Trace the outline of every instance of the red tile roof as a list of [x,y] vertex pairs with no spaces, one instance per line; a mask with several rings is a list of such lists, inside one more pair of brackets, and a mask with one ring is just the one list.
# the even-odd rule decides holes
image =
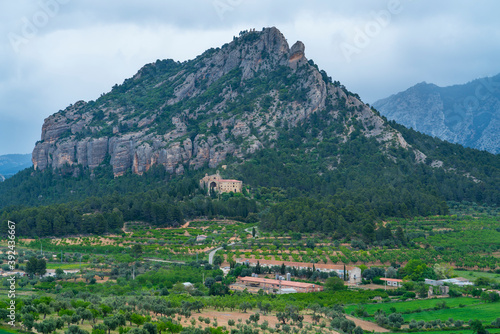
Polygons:
[[403,282],[403,280],[401,279],[385,278],[381,278],[379,279],[383,281],[396,282]]
[[238,280],[239,278],[242,282],[257,283],[262,284],[264,283],[278,285],[281,283],[281,286],[286,287],[291,287],[307,289],[314,289],[318,288],[322,289],[322,286],[313,284],[311,283],[307,283],[291,281],[282,280],[270,279],[255,277],[239,277]]
[[[289,267],[301,267],[312,268],[314,263],[312,263],[285,261],[266,260],[262,259],[257,260],[255,259],[248,259],[242,258],[239,260],[243,263],[248,260],[252,264],[256,264],[258,260],[261,265],[280,265],[284,264]],[[325,264],[319,263],[315,263],[314,265],[316,269],[344,270],[344,266],[342,265]],[[357,267],[351,266],[345,266],[346,270],[352,270]]]

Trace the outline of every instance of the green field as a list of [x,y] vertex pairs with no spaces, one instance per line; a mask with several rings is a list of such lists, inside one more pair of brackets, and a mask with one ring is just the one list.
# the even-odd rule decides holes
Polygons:
[[[73,269],[80,269],[80,264],[78,263],[53,263],[49,262],[48,264],[47,262],[47,269],[55,269],[59,268],[68,270]],[[82,268],[87,267],[90,265],[87,263],[82,263],[81,266]]]
[[[485,303],[479,299],[463,297],[459,298],[446,298],[422,300],[417,300],[405,302],[397,302],[378,304],[369,304],[360,306],[353,305],[346,307],[346,313],[349,314],[360,307],[364,307],[364,310],[371,316],[364,319],[373,321],[373,315],[378,309],[383,310],[386,314],[393,313],[390,309],[394,307],[397,313],[405,313],[415,311],[421,309],[422,311],[413,313],[403,314],[403,317],[406,322],[423,320],[427,322],[433,320],[439,319],[442,321],[446,321],[451,318],[455,320],[461,320],[465,322],[470,320],[478,319],[487,324],[500,317],[499,307],[499,303]],[[433,309],[438,303],[442,303],[444,300],[448,308],[442,309]],[[427,308],[432,310],[425,311]]]
[[455,275],[466,278],[473,282],[476,279],[480,277],[485,277],[494,280],[499,283],[500,283],[500,274],[494,273],[483,272],[473,271],[469,271],[455,270]]
[[480,304],[469,305],[463,308],[455,308],[436,310],[422,312],[403,315],[404,321],[410,321],[414,319],[417,321],[421,320],[428,321],[438,319],[445,321],[452,317],[455,320],[462,320],[466,322],[470,320],[478,319],[485,323],[489,324],[497,318],[500,317],[499,304],[497,303],[486,303]]
[[[408,311],[412,311],[420,309],[426,309],[433,308],[439,303],[445,301],[447,306],[451,308],[459,308],[460,304],[468,306],[483,303],[481,300],[473,298],[463,297],[458,298],[437,298],[431,299],[417,300],[402,302],[397,302],[377,304],[370,304],[364,305],[366,312],[372,315],[378,310],[382,310],[387,313],[391,313],[390,309],[393,307],[396,308],[396,312],[403,313]],[[346,313],[350,314],[354,310],[359,306],[353,305],[345,307]]]
[[[475,333],[471,330],[465,329],[459,329],[455,330],[437,331],[429,331],[415,332],[411,332],[414,334],[462,334],[473,334]],[[486,329],[488,330],[490,334],[500,333],[500,329],[496,328],[492,328],[490,329]],[[398,332],[396,333],[400,333],[402,332]]]

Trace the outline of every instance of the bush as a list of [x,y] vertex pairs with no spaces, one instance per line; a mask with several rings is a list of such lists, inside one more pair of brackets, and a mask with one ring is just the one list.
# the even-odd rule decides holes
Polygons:
[[449,292],[449,296],[453,298],[462,296],[462,293],[455,289],[450,289]]
[[404,322],[404,320],[401,314],[402,313],[393,313],[388,316],[388,325],[392,327],[398,328],[402,328],[401,327]]
[[416,293],[415,292],[411,292],[409,291],[405,293],[404,294],[402,297],[403,301],[405,299],[415,298],[416,297]]

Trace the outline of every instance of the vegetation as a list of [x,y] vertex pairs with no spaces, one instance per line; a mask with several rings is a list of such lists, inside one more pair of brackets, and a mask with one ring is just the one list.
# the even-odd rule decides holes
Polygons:
[[[204,174],[215,172],[206,166],[196,171],[185,166],[183,175],[173,176],[161,167],[153,167],[141,176],[128,173],[115,179],[108,158],[93,171],[79,166],[65,166],[57,170],[25,170],[0,184],[0,261],[4,272],[20,271],[16,289],[17,330],[22,332],[82,334],[243,333],[363,333],[366,329],[346,317],[346,313],[392,331],[450,330],[479,333],[498,331],[499,279],[500,224],[499,217],[500,157],[452,145],[391,123],[389,128],[399,129],[411,146],[427,155],[418,160],[414,153],[395,142],[382,144],[377,136],[368,136],[357,112],[364,111],[348,103],[346,98],[357,97],[321,71],[322,80],[332,84],[339,96],[327,99],[324,110],[318,110],[294,126],[287,121],[287,110],[278,103],[286,101],[300,106],[308,101],[308,91],[299,83],[299,76],[316,66],[312,62],[303,65],[298,73],[283,65],[254,75],[244,83],[242,69],[231,70],[209,84],[209,77],[196,81],[200,93],[172,104],[164,104],[181,82],[176,73],[191,74],[217,50],[209,50],[195,60],[182,63],[166,60],[145,66],[138,74],[95,101],[82,105],[80,112],[93,116],[91,126],[74,136],[80,138],[111,136],[115,127],[125,134],[139,129],[133,121],[157,113],[150,133],[162,135],[173,129],[172,116],[182,116],[188,130],[183,139],[221,131],[221,121],[243,116],[249,110],[278,110],[283,117],[276,120],[275,134],[261,139],[267,146],[257,152],[227,157],[224,174],[244,181],[243,193],[208,194],[198,183]],[[284,295],[266,287],[246,286],[237,282],[237,277],[255,275],[266,279],[289,274],[293,281],[313,283],[325,291]],[[463,273],[475,284],[462,287],[448,285],[449,290],[427,286],[424,280],[455,277]],[[0,321],[7,324],[10,284],[7,277],[1,278]],[[16,259],[13,269],[10,251],[8,221],[15,222]],[[361,285],[349,284],[346,267],[354,265],[361,269]],[[258,39],[255,32],[242,32],[231,46]],[[382,285],[384,277],[404,279],[403,286],[395,289]],[[342,278],[334,271],[317,270],[319,264],[344,266]],[[124,108],[123,120],[104,112],[103,108]],[[249,145],[226,129],[234,145]],[[221,104],[228,89],[237,96]],[[250,132],[258,137],[260,129],[252,125]],[[203,113],[218,105],[218,113]],[[216,318],[229,312],[231,319]],[[311,264],[303,270],[299,262]],[[197,117],[187,117],[186,110]],[[270,56],[263,51],[262,60]],[[443,161],[445,168],[435,167]]]
[[[38,275],[19,278],[17,308],[23,330],[51,333],[55,330],[120,333],[127,329],[134,330],[180,332],[191,333],[212,327],[211,331],[248,330],[267,332],[277,329],[310,333],[338,330],[356,333],[363,330],[346,317],[340,305],[345,305],[345,312],[391,329],[408,328],[416,331],[458,329],[462,331],[480,327],[494,333],[497,322],[498,301],[478,288],[499,288],[491,277],[477,275],[476,286],[450,289],[465,296],[452,298],[420,298],[419,286],[420,274],[454,273],[421,260],[433,256],[435,247],[420,247],[410,233],[430,232],[440,230],[449,224],[455,225],[455,233],[475,227],[474,222],[481,226],[489,226],[494,232],[498,225],[498,220],[492,218],[493,211],[488,208],[481,213],[477,208],[469,213],[476,218],[472,221],[467,214],[472,205],[453,212],[462,218],[453,219],[445,217],[419,218],[411,221],[393,219],[385,223],[391,234],[396,235],[402,232],[407,244],[391,250],[385,246],[367,245],[358,241],[349,246],[311,234],[290,232],[278,238],[249,224],[235,221],[194,221],[182,228],[164,229],[142,223],[127,223],[122,236],[64,238],[29,241],[18,240],[18,269],[37,268],[38,262],[46,261],[47,268],[58,268],[55,276],[40,279]],[[266,256],[265,252],[279,251],[282,255],[300,250],[301,261],[328,256],[352,260],[365,253],[401,252],[411,257],[403,266],[393,262],[393,267],[361,266],[366,280],[376,282],[378,277],[388,274],[410,279],[402,288],[384,291],[382,285],[376,290],[345,289],[344,282],[335,275],[324,275],[312,270],[303,272],[284,265],[272,267],[260,266],[249,267],[232,261],[245,253],[249,246],[251,256]],[[238,277],[258,272],[263,278],[273,272],[292,274],[293,279],[313,282],[326,288],[323,292],[286,295],[269,295],[262,293],[235,292],[228,289]],[[208,264],[203,255],[204,248],[222,245],[220,265],[228,264],[232,267],[226,276],[217,266]],[[216,312],[235,314],[231,322],[205,316]],[[453,233],[443,233],[442,245],[454,238]],[[162,258],[186,259],[175,263],[157,262]],[[202,233],[209,237],[197,244],[194,237]],[[237,245],[227,246],[226,240],[236,237]],[[476,243],[472,237],[469,244],[463,240],[464,246],[473,247]],[[238,317],[244,317],[248,323],[235,321]],[[61,268],[78,270],[66,274]],[[419,252],[413,254],[412,243],[416,245]],[[40,252],[40,242],[44,248],[43,258]],[[496,242],[489,242],[489,247],[496,247]],[[7,257],[0,255],[0,259],[6,261]],[[425,240],[429,241],[431,236],[427,234]],[[5,290],[7,280],[3,279]],[[274,328],[269,321],[277,324]],[[161,249],[168,249],[168,254]]]

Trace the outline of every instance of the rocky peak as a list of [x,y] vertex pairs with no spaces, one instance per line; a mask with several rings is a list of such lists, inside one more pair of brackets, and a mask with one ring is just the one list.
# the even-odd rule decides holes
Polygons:
[[292,61],[306,57],[305,56],[305,46],[301,41],[297,41],[292,47],[290,50],[290,58],[289,56],[290,61]]

